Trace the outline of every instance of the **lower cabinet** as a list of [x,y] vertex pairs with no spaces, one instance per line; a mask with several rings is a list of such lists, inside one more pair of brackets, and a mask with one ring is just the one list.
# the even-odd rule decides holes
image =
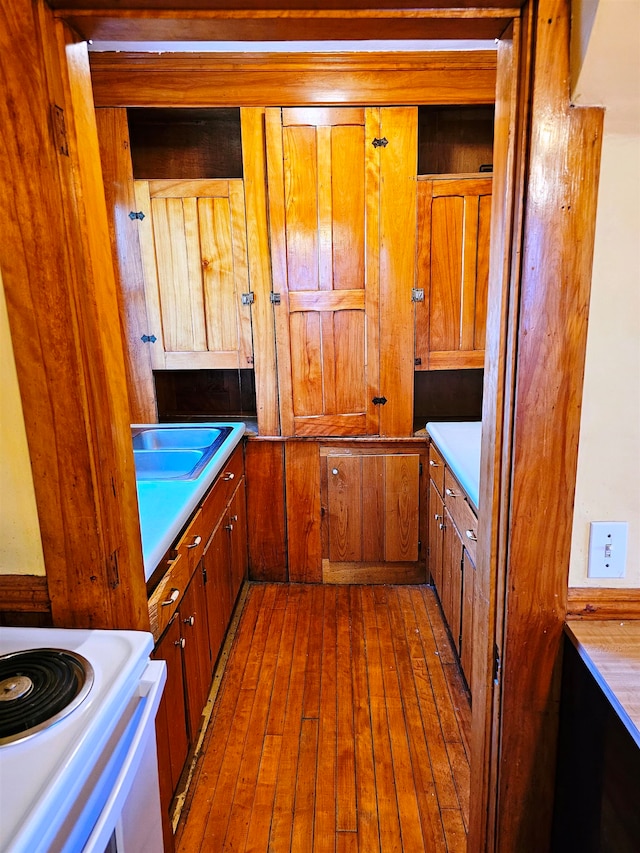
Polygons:
[[477,529],[477,517],[466,496],[433,444],[430,448],[430,470],[432,474],[429,485],[428,556],[429,572],[437,593],[468,687],[472,682],[473,644],[473,618]]
[[161,800],[166,851],[174,847],[169,817],[171,804],[191,749],[197,741],[215,667],[236,600],[247,571],[247,559],[245,491],[241,446],[231,458],[189,523],[168,564],[167,576],[157,586],[163,595],[152,595],[149,604],[157,639],[153,657],[167,661],[167,682],[156,722]]

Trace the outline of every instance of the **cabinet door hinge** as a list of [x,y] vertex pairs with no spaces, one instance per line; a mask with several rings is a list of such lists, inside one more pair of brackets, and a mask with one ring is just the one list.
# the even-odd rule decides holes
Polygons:
[[147,343],[155,343],[157,339],[155,335],[151,334],[152,335],[143,334],[141,337],[142,342]]
[[65,156],[69,156],[64,110],[56,104],[51,105],[52,120],[54,139],[54,143],[59,153]]
[[424,302],[425,296],[423,288],[412,288],[411,302]]
[[241,303],[244,305],[250,305],[254,303],[255,299],[254,292],[247,292],[241,294]]
[[132,221],[136,219],[141,221],[145,218],[145,214],[141,211],[130,211],[128,215],[129,215],[129,217]]
[[387,401],[387,397],[381,396],[383,397],[376,397],[372,398],[372,403],[375,405],[385,405]]
[[422,361],[421,357],[416,357],[414,360],[414,364],[415,366],[419,366],[422,365]]
[[281,304],[281,297],[280,293],[271,292],[270,295],[270,300],[272,304],[277,305]]
[[388,141],[386,137],[382,137],[384,138],[375,138],[372,140],[372,144],[374,148],[382,147],[386,147],[388,145]]
[[494,644],[494,650],[493,673],[493,681],[496,686],[500,684],[501,670],[501,661],[500,652],[497,644]]

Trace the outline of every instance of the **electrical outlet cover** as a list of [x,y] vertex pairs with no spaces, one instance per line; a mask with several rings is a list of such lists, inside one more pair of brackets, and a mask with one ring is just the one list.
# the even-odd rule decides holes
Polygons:
[[588,578],[621,578],[625,576],[628,528],[628,522],[591,522],[590,527],[590,534],[588,568]]

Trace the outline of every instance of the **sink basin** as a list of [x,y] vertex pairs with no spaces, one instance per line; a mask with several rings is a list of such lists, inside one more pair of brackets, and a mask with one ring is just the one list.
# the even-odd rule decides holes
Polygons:
[[214,427],[164,426],[133,427],[132,439],[137,480],[196,480],[200,475],[232,430],[229,426]]
[[221,430],[216,428],[149,428],[141,430],[133,436],[133,449],[153,450],[168,449],[200,449],[209,448],[221,434]]
[[181,450],[177,449],[165,450],[143,450],[135,449],[134,454],[136,477],[139,480],[194,479],[204,455],[201,450]]

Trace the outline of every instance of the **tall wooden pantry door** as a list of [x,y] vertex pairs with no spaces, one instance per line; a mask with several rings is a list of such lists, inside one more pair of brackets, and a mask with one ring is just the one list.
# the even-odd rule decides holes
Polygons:
[[378,342],[379,338],[378,272],[380,148],[371,142],[378,137],[379,108],[272,108],[265,111],[274,297],[281,303],[275,306],[278,366],[282,430],[284,435],[365,435],[378,433],[377,397],[379,380]]

